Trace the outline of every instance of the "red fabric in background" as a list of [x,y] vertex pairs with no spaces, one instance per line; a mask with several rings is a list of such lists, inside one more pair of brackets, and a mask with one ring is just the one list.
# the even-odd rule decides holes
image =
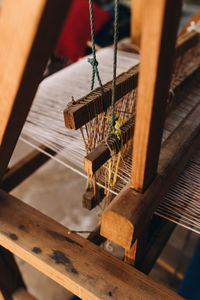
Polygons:
[[[89,5],[89,0],[74,0],[67,18],[64,25],[56,47],[55,54],[57,56],[65,57],[73,62],[85,55],[86,43],[89,40],[91,40],[90,28]],[[94,3],[93,5],[94,19],[94,28],[96,33],[102,28],[104,24],[109,21],[110,17],[109,12],[101,8]]]

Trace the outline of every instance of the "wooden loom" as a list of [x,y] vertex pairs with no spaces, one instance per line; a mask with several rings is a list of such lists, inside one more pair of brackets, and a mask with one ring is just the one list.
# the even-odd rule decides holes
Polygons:
[[[163,145],[158,163],[167,94],[169,88],[173,54],[181,5],[181,1],[163,0],[151,0],[146,2],[144,24],[142,34],[143,38],[141,48],[142,54],[139,83],[139,89],[134,140],[134,168],[138,171],[132,175],[131,185],[118,196],[103,214],[101,231],[103,235],[114,240],[126,248],[126,257],[130,256],[132,243],[140,236],[151,217],[155,207],[172,182],[183,168],[185,163],[199,144],[199,105],[191,113]],[[183,299],[174,293],[156,283],[140,272],[110,255],[90,242],[73,233],[51,219],[1,190],[0,195],[1,202],[0,225],[0,241],[1,245],[30,263],[38,269],[83,299]],[[9,0],[5,0],[0,12],[0,41],[2,46],[0,50],[0,65],[3,76],[0,83],[1,91],[0,101],[1,105],[0,116],[1,123],[0,136],[0,175],[3,176],[2,185],[7,191],[11,189],[12,179],[18,174],[15,185],[45,161],[43,155],[33,154],[22,165],[18,165],[12,170],[6,171],[7,165],[28,112],[37,87],[40,81],[48,58],[53,49],[60,30],[71,1],[62,0],[59,7],[54,1],[32,1],[20,0],[15,4]],[[0,287],[3,299],[15,299],[17,293],[21,293],[21,298],[27,299],[28,295],[25,291],[25,286],[13,259],[11,254],[2,248],[1,252],[0,263],[4,272],[0,279]],[[98,244],[100,236],[93,236],[89,238]],[[154,17],[150,21],[148,14],[150,10]],[[10,54],[9,60],[5,60],[5,52]],[[15,279],[12,275],[8,270],[12,270],[15,274]],[[151,78],[144,76],[151,71]],[[31,171],[26,171],[27,166],[31,166]],[[24,17],[19,21],[18,14]],[[153,53],[150,60],[148,52]],[[22,54],[19,60],[18,51]],[[141,142],[140,136],[145,137]],[[144,114],[146,122],[143,122]]]

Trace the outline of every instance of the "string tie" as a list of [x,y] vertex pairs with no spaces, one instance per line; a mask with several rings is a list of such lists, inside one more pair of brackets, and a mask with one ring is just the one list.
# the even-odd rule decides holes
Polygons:
[[93,68],[97,67],[98,65],[98,61],[96,59],[92,58],[88,58],[88,63],[90,63]]

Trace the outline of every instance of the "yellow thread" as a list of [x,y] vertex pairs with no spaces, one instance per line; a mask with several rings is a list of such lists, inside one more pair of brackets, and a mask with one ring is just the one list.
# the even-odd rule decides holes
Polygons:
[[[115,186],[117,180],[117,176],[122,153],[123,143],[121,143],[121,150],[119,151],[116,165],[114,173],[113,179],[111,182],[112,168],[112,157],[109,161],[108,176],[108,186],[113,187]],[[120,141],[121,137],[121,133],[122,134],[120,126],[125,123],[128,119],[129,118],[126,118],[123,120],[117,117],[119,116],[118,112],[115,116],[116,119],[115,124],[115,132],[112,131],[111,134],[115,134],[118,140],[119,139]],[[111,116],[105,116],[106,119],[110,121],[111,121]]]
[[121,149],[118,154],[118,156],[115,170],[113,178],[113,180],[114,181],[110,182],[110,186],[112,187],[115,186],[117,179],[117,177],[119,166],[120,161],[121,157]]

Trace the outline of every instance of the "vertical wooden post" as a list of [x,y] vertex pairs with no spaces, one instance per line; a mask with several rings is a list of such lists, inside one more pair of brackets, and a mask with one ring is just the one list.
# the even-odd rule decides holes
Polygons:
[[20,288],[25,288],[25,285],[17,265],[14,258],[13,254],[4,248],[0,246],[0,285],[1,295],[2,299],[9,300],[13,299],[12,298],[12,294],[17,290]]
[[141,60],[139,80],[138,95],[136,111],[136,122],[134,134],[133,155],[133,163],[131,184],[134,189],[143,192],[152,181],[156,175],[163,128],[164,124],[166,103],[169,88],[172,69],[173,58],[181,8],[182,0],[149,0],[145,2],[141,47]]
[[19,1],[5,0],[1,9],[0,22],[0,92],[0,178],[6,169],[19,135],[23,126],[31,105],[37,88],[42,78],[43,73],[48,60],[53,51],[68,10],[72,1],[61,0],[60,2],[49,0],[17,0]]
[[141,37],[142,27],[143,19],[143,15],[145,0],[132,0],[131,11],[131,39],[132,43],[140,47]]

